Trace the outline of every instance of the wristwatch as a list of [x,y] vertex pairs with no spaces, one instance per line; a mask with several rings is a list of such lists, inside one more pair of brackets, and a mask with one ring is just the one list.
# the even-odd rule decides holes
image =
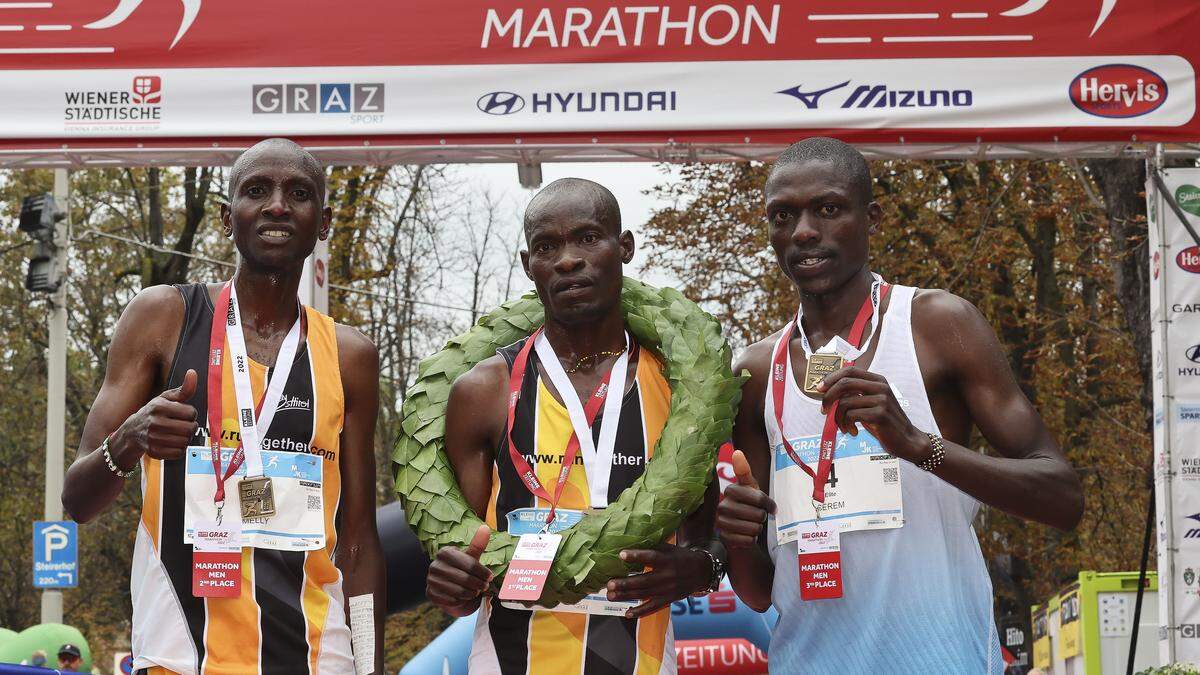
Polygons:
[[725,576],[726,572],[726,566],[724,561],[710,550],[705,547],[696,546],[691,548],[691,550],[701,552],[708,556],[711,562],[712,568],[712,572],[707,586],[691,594],[694,598],[718,591],[720,587],[721,583]]

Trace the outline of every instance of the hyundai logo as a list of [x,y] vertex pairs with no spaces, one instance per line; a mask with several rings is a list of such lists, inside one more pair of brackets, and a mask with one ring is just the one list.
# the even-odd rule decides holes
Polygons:
[[1200,343],[1189,348],[1185,351],[1185,355],[1188,360],[1196,363],[1200,363]]
[[480,111],[493,115],[508,115],[518,112],[524,108],[525,100],[518,94],[504,91],[487,93],[477,100],[477,106]]

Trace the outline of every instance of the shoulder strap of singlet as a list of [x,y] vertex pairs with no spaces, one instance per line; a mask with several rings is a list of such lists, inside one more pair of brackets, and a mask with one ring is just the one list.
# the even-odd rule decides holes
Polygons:
[[[532,406],[536,400],[536,396],[538,377],[537,356],[535,350],[530,350],[529,359],[527,369],[521,385],[521,395],[516,412],[515,422],[519,427],[533,410]],[[530,337],[526,337],[514,343],[496,350],[499,355],[505,360],[508,372],[511,373],[513,365],[518,354]],[[498,459],[507,457],[508,450],[507,441],[502,435],[495,450],[495,455]],[[514,430],[515,438],[521,435]]]
[[912,349],[911,304],[916,288],[908,286],[893,285],[889,294],[887,310],[883,315],[883,321],[876,336],[877,344],[873,362],[885,363],[892,358],[895,349],[899,349],[906,354]]
[[210,300],[208,296],[207,284],[199,282],[187,284],[176,284],[172,286],[180,293],[185,305],[185,325],[195,318],[211,313]]
[[344,410],[345,403],[335,323],[331,317],[311,307],[304,306],[307,323],[307,335],[296,358],[303,358],[306,350],[313,372],[315,392],[323,403],[335,402],[338,410]]
[[208,290],[208,285],[202,282],[186,284],[179,284],[173,285],[181,295],[185,304],[185,315],[189,318],[207,315],[212,313],[212,305]]
[[[496,350],[497,353],[504,358],[510,371],[518,354],[526,342],[530,338],[526,337],[509,345]],[[536,352],[531,350],[529,357],[532,362],[536,357]]]
[[180,370],[181,365],[190,341],[198,331],[207,346],[212,316],[211,302],[208,293],[207,284],[200,282],[187,284],[174,284],[173,287],[179,292],[184,304],[184,314],[179,336],[168,375],[167,389],[180,385],[187,368]]

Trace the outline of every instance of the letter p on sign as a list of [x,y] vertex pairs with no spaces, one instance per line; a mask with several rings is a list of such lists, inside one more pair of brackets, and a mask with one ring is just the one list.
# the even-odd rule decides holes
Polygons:
[[44,539],[43,552],[43,562],[49,562],[55,558],[54,553],[58,551],[67,549],[70,541],[67,530],[63,525],[54,524],[45,528],[42,533]]

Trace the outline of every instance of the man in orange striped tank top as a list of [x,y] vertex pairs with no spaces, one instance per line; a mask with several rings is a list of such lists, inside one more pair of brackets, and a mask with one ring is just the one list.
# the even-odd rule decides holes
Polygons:
[[81,524],[96,518],[116,500],[131,476],[140,482],[142,502],[131,575],[133,664],[138,673],[207,675],[383,672],[384,564],[375,521],[374,428],[378,405],[378,354],[363,334],[297,302],[297,291],[306,258],[329,233],[331,210],[325,204],[325,174],[313,156],[291,141],[270,138],[241,154],[230,172],[229,204],[222,207],[222,224],[241,256],[231,282],[149,287],[134,297],[115,327],[104,381],[83,430],[78,458],[67,473],[63,495],[65,509]]
[[[537,334],[502,349],[457,379],[451,390],[445,423],[447,452],[467,501],[484,522],[469,549],[441,548],[430,567],[427,588],[429,599],[456,617],[478,612],[470,662],[472,675],[657,674],[677,672],[670,615],[671,601],[715,588],[723,575],[723,552],[711,534],[715,481],[703,506],[686,520],[675,538],[652,549],[623,550],[622,559],[650,567],[653,571],[608,581],[608,588],[576,605],[534,610],[497,599],[486,591],[488,572],[477,560],[492,529],[520,536],[537,533],[548,520],[551,533],[571,526],[592,509],[603,509],[643,474],[669,413],[671,394],[661,363],[648,349],[639,349],[627,330],[619,302],[623,267],[634,255],[633,235],[622,229],[618,204],[609,190],[591,181],[569,178],[553,182],[533,198],[526,211],[523,262],[545,309],[545,326]],[[549,489],[533,492],[519,475],[534,472]],[[580,401],[604,398],[591,421]],[[510,388],[520,394],[510,416],[508,406]]]

